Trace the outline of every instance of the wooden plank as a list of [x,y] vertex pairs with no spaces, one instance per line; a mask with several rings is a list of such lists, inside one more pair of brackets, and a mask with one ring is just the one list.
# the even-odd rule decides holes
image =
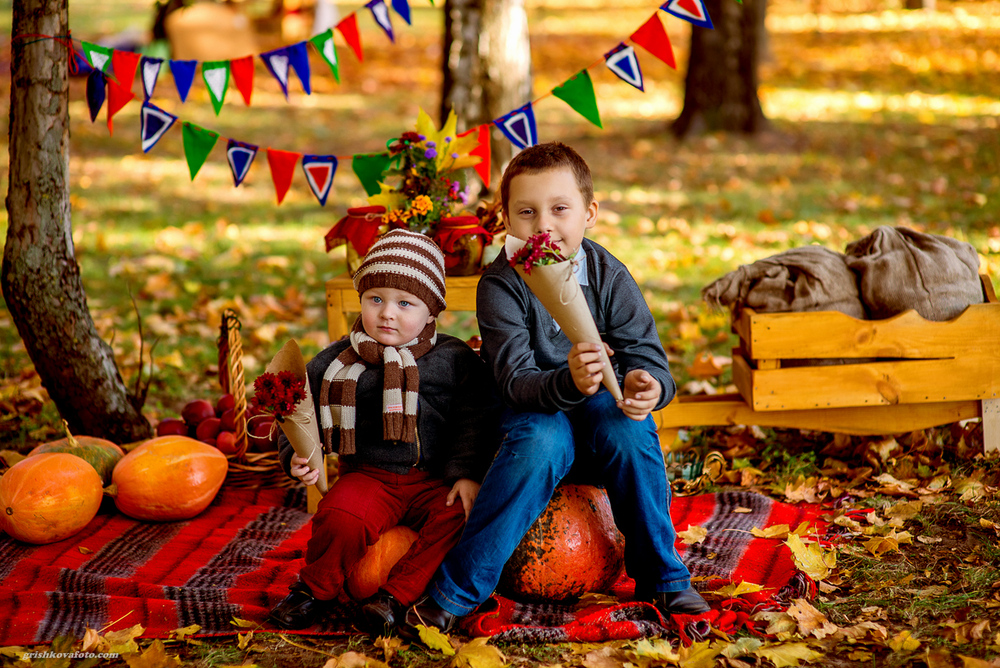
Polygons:
[[751,392],[753,409],[759,411],[901,404],[922,404],[932,402],[996,398],[1000,395],[1000,358],[995,347],[992,351],[980,351],[980,355],[968,355],[949,360],[910,360],[822,366],[807,366],[767,370],[751,370],[752,383]]
[[756,425],[768,427],[790,428],[863,435],[892,434],[928,428],[980,416],[980,406],[978,401],[954,401],[933,403],[821,409],[755,412],[737,393],[711,396],[678,397],[665,408],[653,414],[659,429],[701,425]]
[[884,320],[859,320],[842,313],[832,311],[789,313],[759,313],[744,308],[739,329],[745,333],[740,342],[752,358],[767,359],[874,358],[903,358],[916,359],[945,358],[977,354],[990,347],[1000,355],[1000,304],[985,303],[969,306],[959,317],[943,322],[928,321],[912,310]]
[[996,452],[1000,453],[1000,399],[988,399],[982,401],[982,418],[984,441],[984,451],[988,454],[992,452]]

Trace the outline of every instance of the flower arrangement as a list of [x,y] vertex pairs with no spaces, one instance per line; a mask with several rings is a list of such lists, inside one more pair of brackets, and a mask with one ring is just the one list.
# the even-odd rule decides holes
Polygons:
[[276,373],[266,372],[257,377],[254,381],[254,395],[251,400],[251,404],[255,412],[273,415],[278,422],[283,422],[286,417],[294,412],[297,405],[306,398],[305,384],[306,380],[299,377],[292,371],[284,370]]
[[441,219],[453,215],[468,203],[468,193],[463,170],[478,163],[482,157],[469,155],[478,145],[478,139],[473,133],[460,138],[456,132],[457,118],[453,110],[449,115],[443,127],[438,131],[429,116],[420,109],[415,131],[407,132],[386,144],[392,160],[383,174],[380,193],[369,197],[369,204],[385,206],[385,221],[391,227],[400,227],[433,236]]
[[527,239],[523,247],[518,250],[508,261],[512,267],[516,268],[520,266],[526,274],[530,275],[533,268],[540,265],[550,265],[569,260],[563,254],[560,247],[552,241],[550,233],[545,232],[533,235]]

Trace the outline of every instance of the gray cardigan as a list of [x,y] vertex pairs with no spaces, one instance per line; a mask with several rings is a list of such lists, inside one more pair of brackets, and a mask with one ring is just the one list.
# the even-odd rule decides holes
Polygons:
[[[502,251],[481,277],[477,292],[477,313],[482,343],[481,354],[492,370],[504,402],[515,410],[550,412],[571,409],[586,398],[575,386],[566,360],[572,344],[507,260],[506,252]],[[656,409],[666,406],[675,394],[675,386],[654,320],[637,284],[625,266],[605,249],[585,238],[581,244],[586,252],[587,286],[581,286],[602,338],[615,351],[611,359],[620,383],[628,372],[634,369],[646,370],[659,381],[662,391]]]

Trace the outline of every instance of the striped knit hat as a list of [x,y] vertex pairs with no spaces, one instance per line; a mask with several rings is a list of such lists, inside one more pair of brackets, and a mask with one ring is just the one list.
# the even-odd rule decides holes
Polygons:
[[416,296],[428,306],[431,315],[436,317],[447,305],[445,299],[446,291],[443,254],[433,240],[425,235],[400,229],[390,231],[375,242],[371,247],[353,278],[354,285],[360,295],[373,287],[387,287],[403,290]]

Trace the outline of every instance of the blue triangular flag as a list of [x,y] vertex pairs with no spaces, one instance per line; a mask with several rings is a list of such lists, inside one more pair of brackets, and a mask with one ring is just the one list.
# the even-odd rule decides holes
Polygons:
[[335,155],[307,155],[302,157],[302,167],[310,188],[322,206],[324,207],[332,187],[333,179],[338,165],[338,161]]
[[310,77],[310,71],[307,47],[307,42],[304,41],[288,47],[289,63],[296,73],[302,85],[304,91],[307,95],[311,94]]
[[251,165],[258,151],[259,147],[254,145],[229,139],[227,147],[227,158],[234,180],[234,187],[238,187],[242,182],[249,171]]
[[605,61],[608,68],[615,74],[624,81],[644,92],[644,85],[640,65],[633,47],[620,42],[617,47],[605,54]]
[[193,82],[198,61],[196,60],[169,60],[171,74],[172,74],[178,94],[182,102],[185,102],[191,88]]
[[177,117],[151,104],[148,100],[143,103],[141,111],[141,139],[142,149],[144,153],[149,151],[171,127],[177,119]]
[[76,74],[81,76],[90,74],[93,70],[93,68],[83,55],[78,52],[79,51],[74,50],[74,54],[76,66]]
[[528,103],[522,107],[510,112],[502,117],[493,121],[505,136],[521,150],[537,144],[537,130],[532,105]]
[[153,94],[158,78],[162,63],[162,59],[143,56],[140,62],[139,72],[141,77],[144,94],[144,99],[148,100]]
[[86,92],[88,105],[92,122],[96,121],[96,118],[106,99],[106,78],[100,70],[92,68],[89,75],[88,74]]
[[371,12],[375,21],[386,33],[390,40],[394,42],[394,36],[388,8],[383,0],[372,0],[365,5]]
[[713,25],[704,4],[703,0],[669,0],[659,8],[666,12],[693,24],[708,29],[714,29]]
[[407,0],[392,0],[392,8],[408,25],[412,25],[410,10]]
[[287,46],[260,54],[260,56],[268,70],[278,82],[286,98],[288,98],[288,79],[290,60],[289,50]]

